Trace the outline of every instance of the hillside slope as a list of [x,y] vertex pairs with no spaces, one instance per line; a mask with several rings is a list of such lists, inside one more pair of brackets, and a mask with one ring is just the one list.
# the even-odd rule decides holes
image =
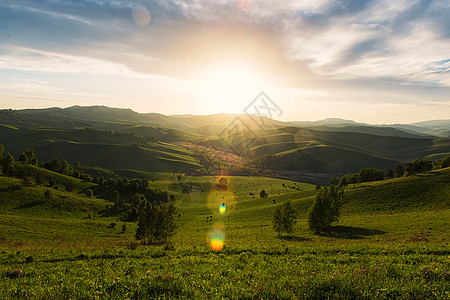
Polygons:
[[97,166],[113,169],[132,169],[144,171],[163,171],[168,172],[183,171],[200,166],[194,158],[191,151],[179,146],[157,141],[153,139],[126,133],[116,133],[94,130],[74,130],[44,129],[21,127],[16,127],[0,125],[0,141],[17,159],[21,152],[27,149],[33,149],[41,162],[50,161],[55,158],[67,160],[71,163],[79,162],[86,165]]
[[406,177],[362,184],[355,187],[350,186],[346,191],[346,196],[343,210],[344,213],[365,212],[372,212],[372,213],[415,210],[417,211],[450,209],[450,168],[446,168],[423,174],[418,174]]

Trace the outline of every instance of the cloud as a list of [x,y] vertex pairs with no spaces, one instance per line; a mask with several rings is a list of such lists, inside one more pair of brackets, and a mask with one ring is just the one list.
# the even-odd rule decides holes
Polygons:
[[[271,78],[281,88],[322,92],[314,95],[314,101],[337,94],[335,100],[343,99],[348,91],[353,101],[363,101],[361,95],[374,102],[380,101],[407,102],[416,93],[421,105],[433,97],[441,101],[446,100],[450,86],[449,56],[450,42],[450,4],[448,0],[291,0],[75,0],[24,0],[8,1],[0,0],[0,28],[3,34],[0,46],[0,69],[42,73],[113,76],[146,80],[154,84],[162,81],[166,87],[177,87],[182,91],[190,91],[188,80],[198,79],[203,70],[219,64],[242,63]],[[149,25],[141,26],[133,21],[132,11],[135,6],[144,6],[151,16]],[[306,92],[297,94],[301,97],[313,97]]]
[[7,69],[25,71],[35,71],[51,73],[87,74],[118,75],[125,77],[136,77],[140,78],[144,77],[151,78],[151,76],[135,72],[120,63],[114,63],[90,57],[76,56],[21,47],[10,47],[7,55],[3,55],[0,59],[0,69]]
[[291,59],[304,61],[311,69],[325,76],[336,76],[341,75],[346,78],[369,77],[396,77],[413,82],[420,81],[424,83],[447,85],[448,80],[446,76],[432,78],[426,67],[436,61],[447,59],[450,42],[445,36],[449,28],[447,18],[442,18],[442,11],[448,11],[450,6],[449,2],[437,1],[416,1],[400,2],[393,6],[391,1],[345,1],[346,5],[340,7],[341,1],[333,1],[313,14],[307,15],[300,15],[301,20],[297,21],[298,27],[293,33],[288,32],[286,37]]

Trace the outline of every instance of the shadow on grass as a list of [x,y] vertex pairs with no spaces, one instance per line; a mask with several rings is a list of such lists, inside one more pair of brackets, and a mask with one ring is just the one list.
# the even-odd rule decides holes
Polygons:
[[332,226],[325,232],[318,234],[321,236],[337,238],[342,239],[362,239],[368,236],[378,235],[382,235],[387,233],[387,232],[379,230],[367,229],[358,227],[344,226]]
[[44,202],[40,201],[34,201],[29,203],[23,204],[15,208],[17,210],[31,208],[41,205]]
[[307,238],[294,236],[279,236],[281,237],[277,237],[282,240],[288,241],[299,242],[308,241],[311,239]]
[[8,186],[10,187],[2,188],[1,187],[0,192],[9,192],[20,191],[22,188],[22,186]]

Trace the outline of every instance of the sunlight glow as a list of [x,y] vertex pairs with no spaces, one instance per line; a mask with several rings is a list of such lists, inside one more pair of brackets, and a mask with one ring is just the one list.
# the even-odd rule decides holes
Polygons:
[[254,97],[264,89],[264,84],[260,76],[249,68],[236,64],[230,64],[228,65],[223,65],[213,68],[205,74],[203,92],[206,104],[213,107],[217,110],[218,108],[225,112],[233,112],[237,113],[241,112],[248,102],[252,101]]

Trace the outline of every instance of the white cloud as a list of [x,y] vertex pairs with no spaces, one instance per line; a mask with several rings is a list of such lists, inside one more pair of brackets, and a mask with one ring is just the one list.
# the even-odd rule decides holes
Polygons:
[[[146,77],[150,78],[152,76],[139,73],[133,71],[121,63],[113,63],[91,57],[77,56],[33,49],[21,47],[11,47],[9,53],[0,57],[0,69],[8,69],[24,71],[34,71],[54,73],[84,74],[105,75],[111,75],[127,77],[135,77],[139,78]],[[149,57],[142,57],[142,59],[149,60]],[[133,53],[133,56],[138,55]]]

